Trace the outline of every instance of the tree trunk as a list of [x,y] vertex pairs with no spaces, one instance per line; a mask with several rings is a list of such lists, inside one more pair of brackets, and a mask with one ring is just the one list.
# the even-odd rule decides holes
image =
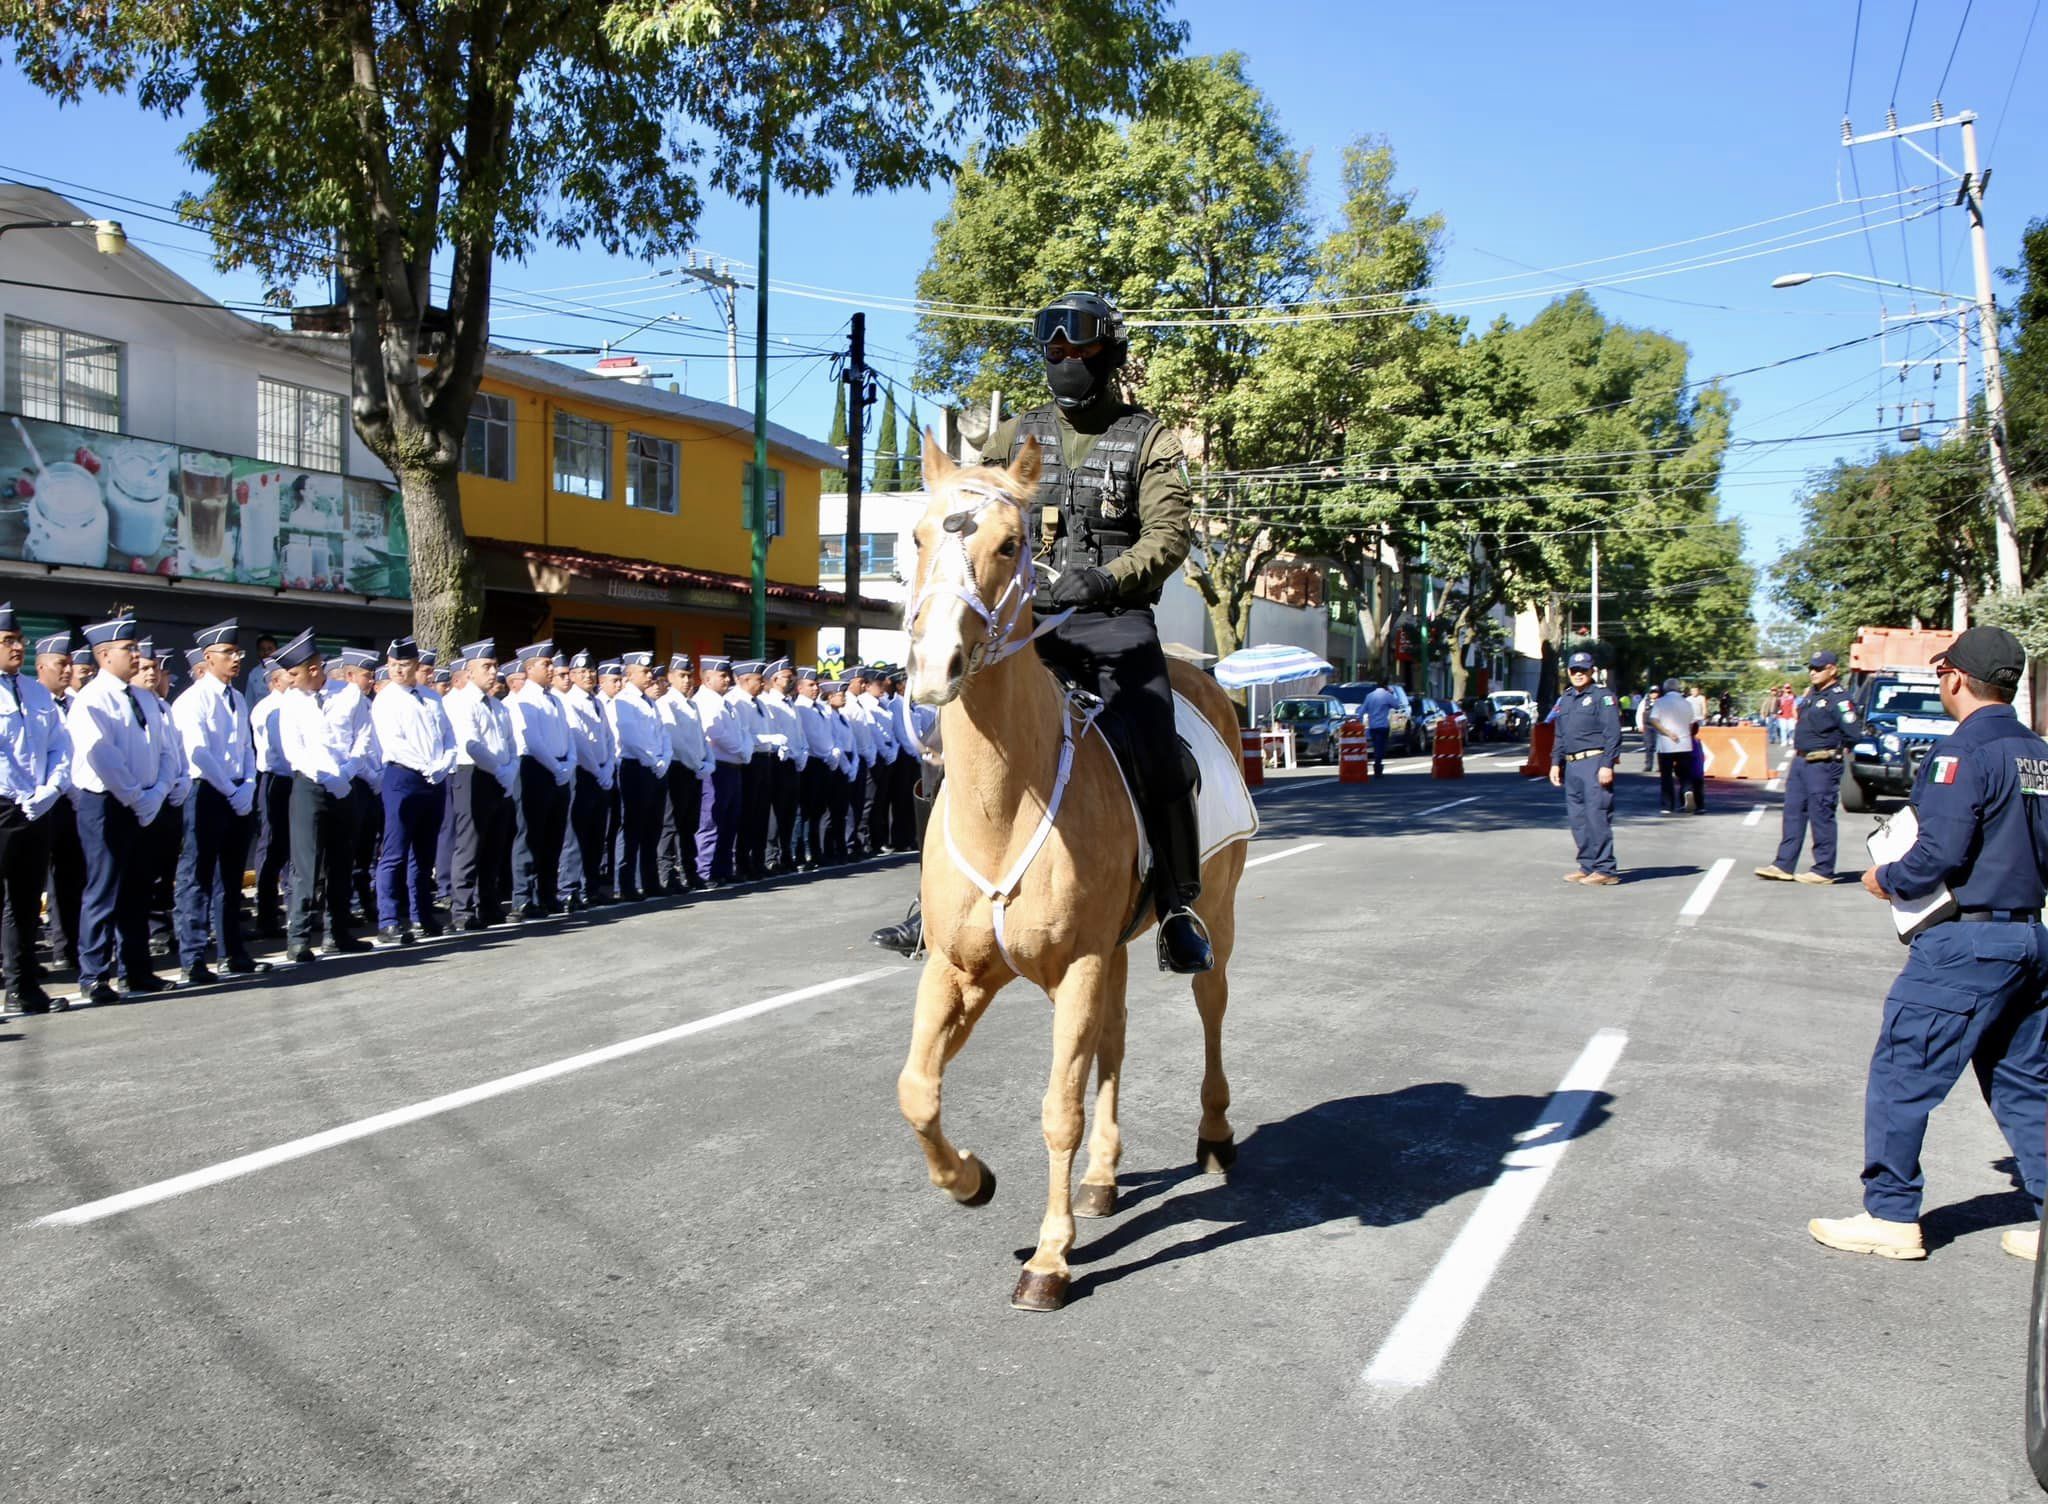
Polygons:
[[1542,637],[1542,653],[1536,690],[1539,711],[1546,716],[1558,696],[1558,687],[1560,675],[1559,645],[1564,629],[1564,609],[1561,597],[1553,594],[1546,597],[1539,611],[1539,620]]
[[457,468],[452,458],[403,461],[394,468],[398,473],[411,552],[414,635],[422,646],[437,649],[446,663],[455,649],[475,636],[481,620],[484,592],[481,565],[468,545],[461,515]]
[[1475,618],[1473,607],[1469,601],[1458,615],[1451,633],[1449,645],[1451,655],[1450,666],[1452,684],[1451,699],[1455,702],[1462,702],[1466,697],[1466,690],[1469,679],[1469,669],[1466,662],[1467,650],[1472,636]]

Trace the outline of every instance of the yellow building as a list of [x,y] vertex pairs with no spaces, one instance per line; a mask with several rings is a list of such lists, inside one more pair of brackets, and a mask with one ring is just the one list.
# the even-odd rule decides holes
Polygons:
[[[472,415],[461,480],[464,525],[485,569],[487,631],[506,649],[548,636],[567,651],[744,652],[748,645],[751,542],[744,515],[754,451],[750,413],[601,372],[586,372],[528,356],[494,350]],[[770,654],[815,660],[818,629],[844,622],[843,595],[818,588],[820,475],[841,457],[825,444],[771,423],[767,613]],[[886,602],[870,602],[862,624],[887,625],[893,615]]]

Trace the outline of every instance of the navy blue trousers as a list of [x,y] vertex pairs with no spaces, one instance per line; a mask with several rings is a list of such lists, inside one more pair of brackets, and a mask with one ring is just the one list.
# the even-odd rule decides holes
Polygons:
[[[214,959],[245,961],[248,955],[240,931],[242,887],[253,816],[236,814],[227,798],[203,780],[197,779],[182,811],[165,810],[159,819],[184,815],[185,837],[179,854],[175,903],[176,939],[181,964],[188,969]],[[217,930],[220,949],[210,958],[208,950]]]
[[1384,762],[1390,738],[1390,727],[1368,727],[1368,736],[1370,743],[1374,775],[1384,775]]
[[1612,787],[1601,787],[1597,776],[1603,762],[1596,757],[1563,763],[1562,775],[1567,812],[1576,847],[1578,862],[1582,872],[1616,874],[1617,866],[1611,828],[1611,815],[1614,801]]
[[1812,829],[1812,871],[1823,876],[1834,876],[1837,850],[1837,802],[1843,766],[1840,760],[1808,764],[1795,752],[1787,769],[1783,808],[1781,841],[1773,864],[1785,872],[1794,872],[1806,831]]
[[[133,812],[111,795],[79,790],[77,802],[77,822],[87,875],[80,911],[78,980],[81,992],[112,978],[117,962],[122,975],[131,980],[151,975],[147,906],[153,872],[139,859],[142,831]],[[174,818],[167,806],[156,818]]]
[[714,764],[711,777],[703,781],[696,838],[698,867],[707,880],[716,882],[732,881],[739,832],[742,765],[719,761]]
[[420,772],[395,762],[386,764],[380,794],[384,818],[375,876],[379,928],[403,927],[409,922],[425,925],[432,915],[433,875],[446,808],[446,785],[430,784]]
[[2044,989],[2048,989],[2048,932],[2039,923],[1949,922],[1925,931],[1912,940],[1910,959],[1888,993],[1866,1090],[1864,1206],[1872,1215],[1891,1221],[1914,1221],[1920,1214],[1923,1185],[1920,1156],[1928,1118],[1969,1064],[2019,1167],[2038,1217],[2048,1176],[2048,1046],[2044,1046]]

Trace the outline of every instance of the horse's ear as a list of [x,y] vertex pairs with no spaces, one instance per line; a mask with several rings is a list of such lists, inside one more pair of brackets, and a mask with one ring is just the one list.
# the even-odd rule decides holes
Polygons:
[[923,432],[922,461],[922,473],[924,484],[928,488],[943,484],[958,468],[951,457],[936,440],[931,429],[927,427]]
[[1020,447],[1017,457],[1008,469],[1012,478],[1026,488],[1037,487],[1042,471],[1042,457],[1039,444],[1035,436],[1027,435]]

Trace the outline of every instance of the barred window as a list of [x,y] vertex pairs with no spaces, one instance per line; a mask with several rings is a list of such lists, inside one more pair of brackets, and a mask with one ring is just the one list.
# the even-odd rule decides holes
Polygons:
[[628,433],[627,488],[626,505],[675,516],[679,505],[679,446],[675,441],[638,433]]
[[[785,507],[786,479],[784,471],[769,469],[767,524],[764,531],[771,538],[783,536],[785,531]],[[743,472],[741,527],[751,531],[754,525],[754,468],[750,463]]]
[[[861,533],[861,569],[864,577],[885,577],[893,574],[897,566],[898,534],[890,533]],[[820,536],[820,577],[840,578],[844,577],[846,552],[844,534]]]
[[602,422],[559,411],[555,415],[554,434],[553,489],[558,492],[601,500],[608,499],[610,475],[610,428]]
[[122,431],[125,346],[105,338],[9,318],[5,322],[5,408],[21,415],[104,432]]
[[258,380],[258,458],[265,462],[338,473],[343,470],[342,395],[261,376]]
[[514,477],[513,410],[511,400],[503,395],[479,393],[473,402],[469,416],[461,465],[462,471],[495,480],[510,482]]

